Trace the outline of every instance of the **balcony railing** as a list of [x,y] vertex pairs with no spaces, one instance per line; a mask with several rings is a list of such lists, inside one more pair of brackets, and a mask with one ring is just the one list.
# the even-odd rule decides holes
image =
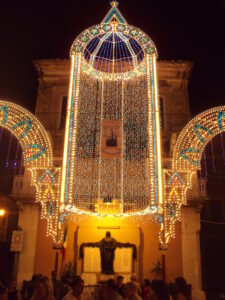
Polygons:
[[35,189],[32,185],[31,187],[31,178],[28,176],[29,174],[27,176],[15,175],[14,178],[13,183],[12,196],[23,196],[27,197],[34,196],[35,194]]

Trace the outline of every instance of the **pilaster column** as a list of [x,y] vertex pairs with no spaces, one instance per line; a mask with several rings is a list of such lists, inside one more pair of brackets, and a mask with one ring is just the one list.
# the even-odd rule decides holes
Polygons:
[[31,278],[34,273],[35,257],[36,251],[37,235],[38,229],[39,207],[33,203],[25,204],[22,205],[19,215],[18,225],[24,233],[23,248],[19,255],[18,262],[18,268],[17,266],[18,271],[17,276],[18,288],[20,289],[22,286],[23,280],[31,280]]
[[200,241],[200,214],[201,208],[196,206],[186,206],[182,208],[182,258],[183,276],[187,281],[188,283],[192,285],[192,300],[201,300],[205,299],[205,294],[202,290],[201,269]]

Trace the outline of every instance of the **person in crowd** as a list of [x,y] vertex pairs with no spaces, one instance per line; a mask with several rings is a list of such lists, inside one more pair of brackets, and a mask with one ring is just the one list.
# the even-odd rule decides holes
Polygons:
[[118,293],[117,288],[117,284],[115,280],[113,279],[109,279],[106,283],[105,287],[103,289],[103,299],[106,300],[121,300],[124,298]]
[[61,299],[66,296],[71,289],[70,282],[71,278],[66,275],[64,276],[62,276],[61,281],[61,286],[59,287],[57,299],[59,300],[63,300]]
[[175,283],[170,283],[167,285],[167,289],[171,300],[177,300],[177,295],[178,291]]
[[144,279],[144,282],[142,294],[142,298],[145,300],[150,300],[151,298],[151,283],[149,279]]
[[8,300],[21,300],[21,295],[19,291],[17,289],[17,283],[15,279],[11,279],[9,282],[8,291]]
[[57,295],[57,273],[54,269],[51,273],[51,279],[53,290],[53,294],[55,298]]
[[0,300],[7,300],[7,290],[4,284],[0,281]]
[[117,290],[119,294],[123,297],[124,297],[124,290],[123,292],[124,288],[124,284],[123,281],[124,277],[120,275],[118,276],[117,277]]
[[27,298],[27,294],[28,288],[30,284],[30,281],[24,280],[22,285],[21,296],[23,300],[26,300]]
[[0,269],[0,300],[7,300],[7,286],[8,280],[7,273],[5,269]]
[[175,283],[178,291],[177,296],[177,300],[190,300],[190,295],[188,286],[186,281],[183,277],[179,277],[175,279]]
[[162,280],[153,280],[151,286],[153,292],[152,299],[153,300],[170,300],[170,297],[168,292],[166,286]]
[[31,299],[34,300],[55,300],[54,296],[50,286],[50,282],[48,278],[44,277],[39,277],[34,283],[34,288],[33,295]]
[[220,294],[219,292],[218,299],[219,300],[225,300],[225,293],[221,292]]
[[132,274],[130,278],[131,282],[135,285],[136,289],[136,293],[140,296],[141,296],[142,292],[141,286],[139,282],[138,283],[136,274]]
[[66,300],[92,300],[92,296],[89,293],[89,292],[84,289],[84,281],[79,277],[75,277],[71,283],[71,287],[72,289],[61,299]]
[[22,298],[24,300],[31,300],[31,299],[33,295],[35,282],[39,279],[43,277],[42,276],[41,274],[34,274],[32,277],[31,281],[24,281],[23,283],[23,287],[21,292]]
[[124,291],[125,299],[128,300],[141,300],[142,298],[137,294],[137,290],[135,284],[133,282],[129,282],[125,284]]

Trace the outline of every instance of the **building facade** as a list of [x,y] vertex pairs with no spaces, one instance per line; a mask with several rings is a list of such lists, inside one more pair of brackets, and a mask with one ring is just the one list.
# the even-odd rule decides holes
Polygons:
[[[83,270],[82,261],[79,255],[79,246],[82,242],[95,241],[99,240],[107,228],[111,231],[113,236],[125,243],[128,236],[130,242],[134,242],[138,249],[138,257],[133,266],[133,272],[137,273],[140,279],[149,278],[153,279],[155,275],[151,271],[164,252],[159,250],[158,233],[158,226],[153,222],[145,222],[143,217],[141,224],[121,220],[118,224],[104,226],[100,229],[99,224],[88,223],[86,220],[70,221],[68,229],[66,263],[72,261],[77,273],[82,274]],[[25,233],[23,250],[20,254],[18,266],[18,279],[21,285],[23,279],[29,280],[34,273],[42,273],[49,276],[55,265],[55,256],[56,252],[53,248],[53,243],[50,238],[46,238],[45,227],[45,220],[41,220],[40,208],[35,202],[35,190],[30,185],[29,173],[25,171],[24,177],[15,176],[12,195],[20,204],[19,224]],[[54,166],[62,165],[64,141],[67,98],[69,82],[70,62],[66,60],[39,60],[34,62],[39,82],[35,113],[48,132],[53,146]],[[163,168],[171,168],[172,153],[177,137],[181,130],[190,119],[190,111],[188,95],[188,83],[193,65],[189,62],[177,61],[158,61],[158,76],[160,100],[162,147],[162,160]],[[204,195],[200,190],[197,179],[196,184],[188,198],[188,205],[182,209],[182,221],[176,223],[176,238],[172,239],[166,252],[166,275],[168,283],[178,276],[184,276],[191,285],[196,299],[200,299],[201,288],[200,248],[199,243],[201,200]]]

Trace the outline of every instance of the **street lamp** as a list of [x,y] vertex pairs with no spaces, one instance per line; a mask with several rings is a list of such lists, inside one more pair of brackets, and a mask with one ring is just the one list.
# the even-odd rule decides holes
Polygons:
[[6,213],[5,209],[0,209],[0,217],[4,217],[4,216]]

